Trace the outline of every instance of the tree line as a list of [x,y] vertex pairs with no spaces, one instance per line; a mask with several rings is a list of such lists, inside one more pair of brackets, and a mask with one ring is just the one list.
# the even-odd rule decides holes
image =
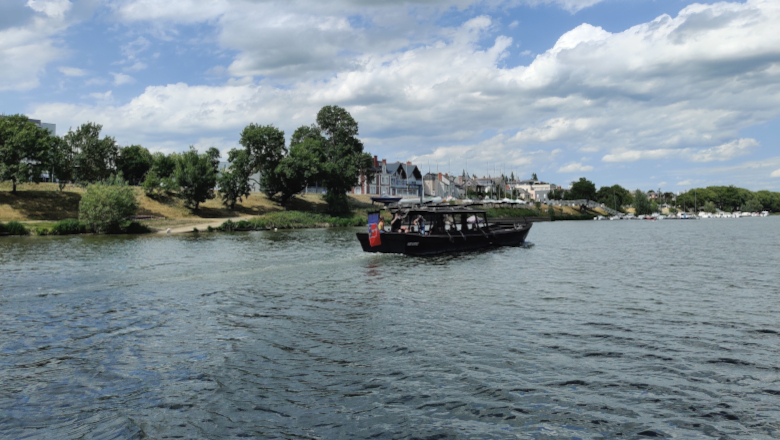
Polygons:
[[22,115],[14,115],[0,118],[0,181],[10,180],[15,194],[18,182],[40,182],[44,174],[58,178],[60,191],[69,182],[83,185],[105,182],[125,181],[131,185],[141,185],[146,194],[152,197],[164,195],[180,197],[188,207],[197,210],[201,203],[220,195],[225,206],[233,210],[237,202],[249,196],[254,181],[266,195],[284,205],[314,181],[326,189],[325,200],[331,213],[348,213],[347,193],[362,179],[372,179],[372,158],[358,138],[358,124],[346,110],[337,106],[326,106],[319,111],[314,124],[298,128],[293,134],[288,149],[283,131],[271,125],[250,124],[242,130],[239,142],[242,148],[232,149],[228,155],[229,167],[219,172],[220,151],[213,147],[201,154],[192,145],[188,151],[170,154],[154,153],[139,145],[120,147],[112,136],[101,136],[102,125],[90,122],[81,125],[60,138],[37,126]]
[[[670,205],[673,210],[679,209],[686,210],[702,210],[713,213],[719,210],[727,212],[739,211],[748,212],[756,212],[764,210],[775,212],[780,211],[780,193],[764,190],[755,192],[732,186],[712,186],[704,188],[697,188],[676,196],[672,193],[658,193],[658,201]],[[651,200],[645,192],[638,190],[632,192],[619,185],[603,186],[597,190],[594,183],[585,178],[580,178],[569,191],[555,190],[550,193],[548,197],[554,200],[591,200],[619,210],[623,207],[633,206],[637,214],[642,215],[650,214],[658,210],[658,204],[655,200]],[[656,193],[651,190],[647,193]]]

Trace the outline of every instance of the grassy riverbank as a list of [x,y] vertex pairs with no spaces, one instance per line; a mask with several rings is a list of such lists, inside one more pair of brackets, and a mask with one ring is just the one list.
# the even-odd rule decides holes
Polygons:
[[[352,214],[345,217],[332,217],[326,214],[327,205],[319,194],[309,194],[297,197],[290,202],[286,209],[260,193],[254,193],[237,204],[234,210],[225,209],[218,198],[203,203],[199,210],[189,210],[180,199],[173,197],[148,197],[137,186],[134,190],[139,206],[137,215],[145,217],[132,226],[124,224],[122,232],[140,231],[165,232],[169,229],[175,233],[218,229],[229,220],[233,225],[241,223],[238,229],[286,229],[366,225],[367,211],[379,208],[371,204],[369,195],[349,195],[349,202]],[[13,223],[11,227],[15,232],[25,230],[27,234],[42,235],[62,235],[90,232],[78,223],[78,208],[84,189],[74,185],[68,185],[60,192],[57,184],[45,183],[38,184],[28,183],[19,184],[17,194],[12,194],[10,182],[1,182],[0,187],[0,222]],[[518,208],[492,208],[487,211],[490,218],[536,217],[549,217],[548,206],[542,205],[540,209]],[[564,220],[591,219],[593,214],[582,215],[572,207],[554,207],[554,220]],[[0,234],[7,235],[11,233],[0,230]],[[385,211],[386,221],[391,216]],[[228,224],[227,228],[237,228]],[[604,214],[597,211],[595,215]]]
[[[368,196],[350,195],[349,201],[352,217],[330,217],[325,214],[327,205],[319,194],[309,194],[297,197],[289,203],[287,210],[261,193],[254,193],[237,204],[234,210],[225,209],[218,198],[203,203],[198,211],[187,209],[180,199],[173,197],[147,197],[140,188],[133,188],[139,205],[138,216],[149,217],[136,223],[153,231],[163,232],[169,229],[175,232],[191,231],[195,228],[205,230],[210,226],[216,228],[228,219],[233,222],[252,221],[258,229],[271,228],[294,228],[351,225],[364,224],[367,210],[373,209]],[[39,235],[54,235],[53,231],[60,231],[64,228],[56,225],[62,221],[71,222],[71,230],[77,221],[79,204],[84,188],[69,184],[61,192],[56,184],[43,183],[39,184],[26,183],[18,185],[17,193],[12,195],[10,182],[2,182],[0,186],[0,222],[16,222],[30,234]]]

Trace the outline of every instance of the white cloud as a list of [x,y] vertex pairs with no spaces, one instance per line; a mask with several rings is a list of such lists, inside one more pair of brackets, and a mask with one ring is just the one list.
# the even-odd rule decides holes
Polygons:
[[780,177],[780,169],[778,169],[774,171],[770,174],[770,178],[771,177],[775,178]]
[[[664,15],[616,34],[585,23],[562,35],[555,45],[527,65],[503,67],[512,47],[512,38],[500,35],[489,17],[477,17],[456,28],[436,28],[431,22],[410,20],[406,9],[374,9],[345,2],[326,5],[300,1],[281,6],[262,3],[216,1],[158,2],[120,2],[116,13],[125,20],[156,20],[160,23],[207,21],[217,27],[217,42],[235,56],[222,73],[233,77],[224,84],[212,86],[172,84],[149,87],[135,99],[117,106],[42,104],[35,111],[68,120],[99,120],[122,135],[135,136],[140,132],[170,140],[180,133],[201,137],[234,137],[248,122],[275,123],[290,131],[299,125],[311,123],[321,105],[344,105],[358,120],[368,148],[407,154],[421,160],[451,157],[508,157],[520,162],[551,155],[546,150],[605,152],[602,161],[614,163],[664,159],[703,162],[731,160],[758,147],[753,139],[739,139],[741,130],[780,116],[780,3],[756,0],[737,3],[693,4],[674,17]],[[372,30],[352,26],[345,17],[363,7],[374,21]],[[566,168],[567,158],[551,166],[551,170]]]
[[588,172],[594,169],[592,166],[587,165],[583,166],[581,163],[573,162],[558,169],[558,173],[567,173],[584,172]]
[[66,16],[72,5],[67,0],[41,1],[35,1],[29,0],[26,5],[31,9],[39,13],[34,15],[30,21],[17,26],[0,30],[0,84],[0,90],[27,90],[37,87],[39,83],[39,77],[47,64],[63,57],[67,54],[67,50],[56,45],[54,37],[68,27],[70,23]]
[[79,77],[86,76],[87,72],[81,69],[73,67],[67,67],[63,66],[58,68],[58,70],[66,76]]
[[739,156],[749,154],[750,150],[758,146],[760,144],[754,139],[746,138],[732,141],[728,143],[715,147],[698,151],[691,156],[691,160],[695,162],[700,162],[723,161],[729,160]]
[[112,91],[108,91],[103,93],[96,92],[94,93],[90,93],[89,96],[90,97],[96,100],[105,102],[109,102],[113,101]]
[[693,162],[727,161],[739,156],[749,154],[750,150],[760,145],[755,139],[749,138],[735,140],[715,147],[697,150],[692,148],[678,149],[629,150],[623,149],[617,149],[601,158],[605,162],[634,162],[640,160],[654,160],[674,158],[679,158]]
[[689,180],[684,180],[676,183],[677,186],[690,186],[692,182]]
[[131,60],[136,58],[138,54],[139,54],[149,48],[151,44],[150,41],[142,36],[140,36],[131,42],[126,44],[121,47],[121,52],[126,58]]
[[133,65],[126,67],[123,68],[123,71],[128,72],[135,72],[143,70],[147,68],[148,67],[145,63],[138,61],[140,62],[135,62]]
[[112,74],[114,78],[114,84],[116,85],[131,84],[135,82],[134,78],[126,74],[122,73],[117,73],[111,72],[111,76]]
[[72,6],[69,0],[27,0],[27,6],[37,12],[40,12],[50,17],[62,18],[70,10]]

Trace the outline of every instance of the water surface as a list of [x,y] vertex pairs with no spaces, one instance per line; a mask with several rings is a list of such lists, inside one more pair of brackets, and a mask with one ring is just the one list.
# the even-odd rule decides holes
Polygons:
[[0,438],[539,438],[780,438],[780,217],[648,222],[560,222],[535,224],[528,237],[536,246],[430,258],[363,254],[352,229],[237,233],[184,236],[0,238]]

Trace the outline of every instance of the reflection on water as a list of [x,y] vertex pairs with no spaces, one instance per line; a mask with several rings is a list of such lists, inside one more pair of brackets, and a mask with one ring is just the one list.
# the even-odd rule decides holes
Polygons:
[[606,437],[773,438],[780,436],[780,326],[778,320],[780,218],[682,222],[560,222],[535,225],[528,237],[536,246],[427,258],[362,253],[352,230],[318,230],[167,237],[90,237],[3,238],[0,242],[0,432],[4,438],[164,438],[312,438]]

